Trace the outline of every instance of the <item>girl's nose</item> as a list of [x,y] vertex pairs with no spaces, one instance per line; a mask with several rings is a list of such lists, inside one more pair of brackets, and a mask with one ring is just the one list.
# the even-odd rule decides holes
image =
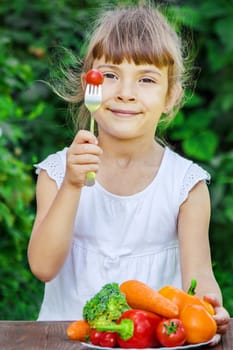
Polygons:
[[134,88],[131,84],[121,84],[121,87],[120,85],[119,90],[116,95],[116,99],[119,101],[124,102],[134,102],[136,99]]

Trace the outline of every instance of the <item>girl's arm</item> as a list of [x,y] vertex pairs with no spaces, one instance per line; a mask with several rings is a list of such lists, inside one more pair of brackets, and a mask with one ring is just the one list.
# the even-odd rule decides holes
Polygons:
[[205,295],[208,292],[213,292],[217,293],[220,300],[221,300],[221,293],[213,275],[210,251],[208,230],[209,232],[210,210],[210,202],[208,190],[206,184],[202,181],[197,184],[189,193],[187,200],[181,205],[179,213],[178,224],[178,232],[180,244],[181,259],[182,277],[183,286],[184,290],[188,290],[192,278],[197,279],[197,293],[201,296]]
[[38,176],[37,189],[37,213],[28,249],[28,256],[30,267],[35,276],[43,281],[48,281],[54,278],[61,268],[65,261],[70,250],[73,234],[73,229],[81,192],[83,186],[85,181],[86,173],[90,171],[98,171],[99,163],[99,157],[102,151],[98,145],[96,137],[88,131],[80,130],[77,134],[67,152],[66,170],[64,180],[59,190],[54,180],[50,179],[46,172],[43,169]]
[[205,297],[214,305],[216,315],[214,316],[218,326],[218,333],[225,333],[226,331],[229,320],[229,313],[223,308],[222,301],[222,294],[213,272],[212,266],[208,230],[209,232],[210,210],[210,201],[208,189],[205,182],[201,181],[190,191],[187,200],[181,205],[178,220],[178,232],[180,244],[181,263],[182,279],[183,289],[187,291],[191,281],[193,278],[197,280],[197,294],[201,297]]
[[46,171],[42,170],[41,171],[38,177],[37,188],[37,213],[30,240],[28,250],[28,256],[30,268],[36,277],[45,282],[51,280],[58,272],[62,266],[66,258],[70,248],[72,240],[74,222],[81,190],[65,183],[63,183],[59,191],[55,182],[49,178]]

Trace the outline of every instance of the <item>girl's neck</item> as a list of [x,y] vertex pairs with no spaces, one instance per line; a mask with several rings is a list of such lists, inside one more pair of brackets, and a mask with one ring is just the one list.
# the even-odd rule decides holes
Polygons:
[[117,139],[109,137],[104,137],[103,139],[100,135],[99,140],[99,145],[103,150],[103,159],[111,161],[115,160],[126,164],[135,161],[140,162],[141,159],[143,161],[148,158],[155,157],[157,153],[159,159],[162,151],[162,147],[153,139],[137,139],[131,140],[133,139],[127,140]]
[[103,149],[103,153],[101,156],[101,161],[99,170],[97,174],[97,179],[102,185],[108,191],[118,195],[128,196],[139,192],[146,188],[149,185],[156,175],[160,166],[163,157],[164,151],[163,147],[158,144],[155,140],[148,141],[130,140],[129,141],[123,140],[116,140],[105,138],[102,140],[100,136],[99,140],[99,144]]

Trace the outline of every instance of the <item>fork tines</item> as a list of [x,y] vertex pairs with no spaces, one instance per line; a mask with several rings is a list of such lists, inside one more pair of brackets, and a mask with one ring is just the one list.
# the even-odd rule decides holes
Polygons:
[[96,85],[88,84],[86,88],[85,95],[85,104],[91,113],[92,112],[99,108],[101,104],[102,96],[102,89],[101,85]]

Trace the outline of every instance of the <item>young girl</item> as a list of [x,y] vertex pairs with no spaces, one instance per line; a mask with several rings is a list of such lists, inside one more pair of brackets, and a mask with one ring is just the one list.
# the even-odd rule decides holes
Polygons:
[[[210,175],[198,165],[182,157],[167,147],[162,146],[154,137],[161,116],[170,119],[181,102],[184,71],[180,39],[158,10],[147,6],[121,7],[106,12],[101,18],[90,43],[80,77],[73,75],[76,90],[72,96],[64,96],[72,102],[80,102],[80,92],[77,87],[82,86],[81,98],[83,99],[85,88],[85,74],[92,68],[98,69],[104,76],[102,105],[93,115],[98,127],[98,137],[86,130],[79,130],[70,146],[50,156],[36,166],[38,174],[37,193],[37,214],[28,249],[30,267],[35,276],[46,283],[43,303],[40,311],[39,320],[73,320],[82,318],[82,307],[105,284],[111,282],[120,283],[129,279],[141,280],[157,290],[165,285],[173,285],[187,290],[191,280],[195,278],[198,282],[197,293],[213,304],[219,334],[226,332],[229,316],[222,304],[222,296],[212,270],[208,234],[210,214],[210,200],[206,183]],[[96,181],[93,187],[85,187],[85,176],[90,171],[96,172]],[[79,118],[85,117],[84,106],[79,113]]]

